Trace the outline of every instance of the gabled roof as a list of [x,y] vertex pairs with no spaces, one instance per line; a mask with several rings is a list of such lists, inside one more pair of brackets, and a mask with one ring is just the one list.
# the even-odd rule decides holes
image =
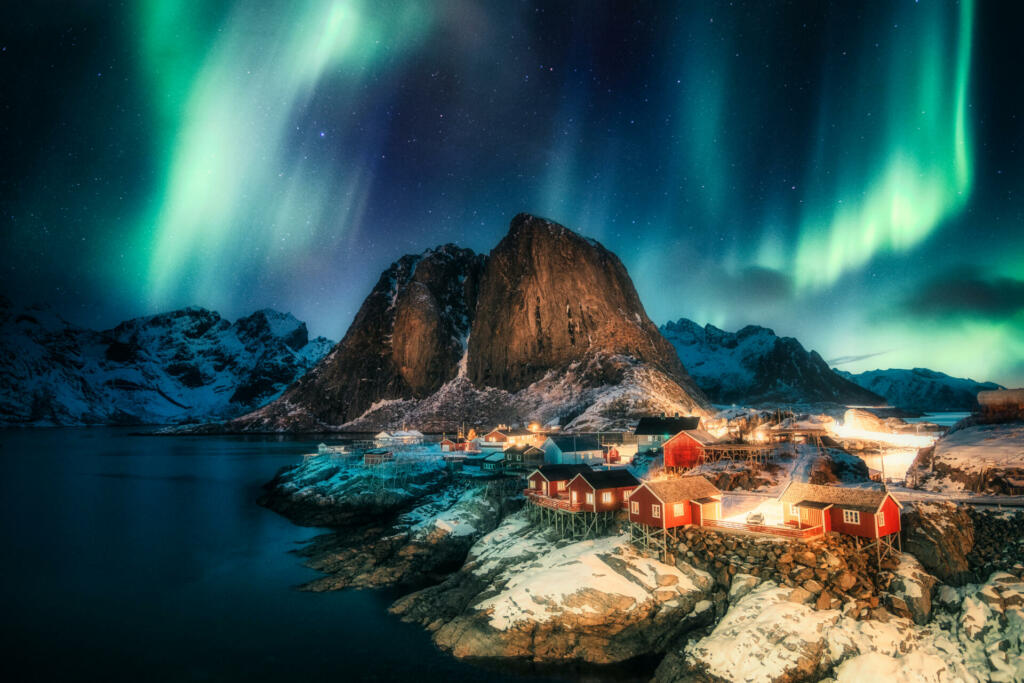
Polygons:
[[486,462],[497,463],[502,462],[506,459],[504,452],[495,452],[497,453],[492,453],[484,457],[483,460]]
[[535,446],[528,444],[520,444],[509,446],[504,449],[504,453],[520,454],[524,454],[535,451],[539,453],[543,453],[543,451]]
[[680,478],[653,482],[645,482],[642,486],[648,488],[663,503],[667,504],[684,501],[698,500],[722,495],[721,491],[701,475],[689,475]]
[[599,451],[603,449],[596,437],[581,435],[568,435],[566,436],[555,436],[549,437],[554,444],[564,453],[572,452],[591,451]]
[[[863,488],[854,488],[837,486],[809,484],[800,482],[791,482],[779,497],[779,502],[796,504],[807,503],[824,503],[836,505],[848,509],[855,509],[874,512],[878,510],[886,498],[890,496],[889,492],[879,487]],[[897,500],[897,506],[902,507]]]
[[639,480],[627,470],[623,469],[618,469],[614,470],[592,470],[589,472],[582,472],[577,475],[589,484],[596,490],[602,489],[639,486]]
[[573,465],[567,464],[554,464],[550,465],[543,465],[533,472],[530,476],[534,473],[540,473],[543,477],[549,481],[566,481],[571,479],[583,472],[592,471],[588,465],[577,464]]
[[717,443],[718,439],[703,429],[691,429],[687,430],[683,430],[671,437],[669,441],[673,440],[681,435],[686,435],[702,445],[709,445]]
[[700,425],[700,418],[693,416],[685,417],[641,417],[633,433],[637,435],[648,435],[671,436],[681,431],[698,429]]
[[534,433],[527,429],[521,428],[502,430],[505,435],[512,436],[530,436],[534,434]]

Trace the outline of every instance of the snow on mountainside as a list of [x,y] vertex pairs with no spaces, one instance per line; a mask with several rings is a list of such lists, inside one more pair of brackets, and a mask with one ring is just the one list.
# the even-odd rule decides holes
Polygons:
[[860,386],[885,398],[891,406],[922,412],[972,411],[977,409],[977,392],[1004,388],[992,382],[980,382],[970,379],[952,377],[943,373],[923,368],[905,369],[872,370],[855,374],[843,371],[836,372]]
[[825,403],[876,405],[884,403],[882,398],[834,372],[816,351],[808,351],[794,338],[777,336],[771,329],[749,325],[732,334],[710,325],[703,327],[686,318],[663,325],[660,330],[673,346],[690,375],[713,402],[723,404],[793,403],[800,404]]
[[160,424],[235,416],[277,397],[287,386],[325,355],[333,343],[322,337],[309,340],[305,324],[286,313],[265,309],[231,323],[214,312],[192,307],[167,313],[128,320],[109,330],[97,331],[74,326],[49,309],[40,307],[18,308],[0,298],[0,425]]

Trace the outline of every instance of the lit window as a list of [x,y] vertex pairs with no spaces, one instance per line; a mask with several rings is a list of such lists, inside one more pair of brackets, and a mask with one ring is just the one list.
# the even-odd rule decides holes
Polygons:
[[789,503],[789,514],[792,516],[798,516],[799,512],[796,504]]
[[623,492],[623,499],[627,501],[630,497],[630,496],[633,491],[632,490],[628,490]]
[[879,511],[877,515],[877,523],[879,527],[881,527],[885,525],[884,511]]
[[859,511],[853,510],[843,510],[843,519],[844,523],[858,525],[860,524],[860,515]]
[[613,499],[613,497],[611,492],[603,492],[602,495],[602,502],[608,504],[606,503],[611,503]]
[[673,506],[673,515],[678,517],[679,516],[685,516],[686,512],[686,503],[674,503]]
[[655,518],[661,518],[661,506],[656,504],[652,506],[652,516]]
[[588,492],[586,495],[586,503],[592,505],[594,502],[594,494]]
[[565,489],[566,482],[564,481],[559,481],[557,482],[556,483],[556,490],[560,491]]
[[639,514],[639,502],[633,501],[630,504],[630,510],[631,514]]
[[532,479],[531,479],[529,483],[531,489],[536,489],[537,487],[537,481]]

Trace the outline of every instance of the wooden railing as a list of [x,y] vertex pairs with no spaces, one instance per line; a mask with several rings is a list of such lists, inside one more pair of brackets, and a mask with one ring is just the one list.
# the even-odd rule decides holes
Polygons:
[[546,496],[535,490],[527,489],[523,492],[527,499],[535,504],[553,509],[557,509],[575,512],[582,509],[582,505],[571,503],[568,497],[564,497],[555,498]]
[[782,537],[799,539],[812,538],[823,534],[822,526],[811,527],[800,529],[784,527],[748,524],[747,523],[708,519],[702,521],[702,526],[709,528],[719,528],[729,530],[736,530],[774,535]]

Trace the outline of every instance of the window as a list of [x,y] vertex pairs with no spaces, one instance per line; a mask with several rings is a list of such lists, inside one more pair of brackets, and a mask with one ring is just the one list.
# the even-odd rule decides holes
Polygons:
[[532,478],[529,482],[529,488],[534,489],[538,488],[537,487],[537,481],[533,479]]
[[655,518],[661,518],[661,506],[656,504],[652,505],[652,516]]
[[673,503],[673,515],[678,517],[685,516],[686,512],[686,503],[685,502],[681,503]]
[[860,515],[859,511],[853,510],[843,510],[843,522],[849,524],[860,525]]
[[587,494],[586,492],[586,503],[590,505],[594,504],[594,495],[592,492],[588,492]]
[[628,500],[630,496],[633,491],[631,490],[627,490],[623,492],[623,498],[624,500]]
[[884,511],[879,511],[877,514],[877,525],[880,527],[884,526],[885,522],[884,513]]
[[557,491],[561,491],[565,489],[566,483],[565,481],[560,481],[556,482],[556,489]]
[[799,516],[799,511],[797,505],[792,503],[788,503],[789,513],[790,516]]
[[602,503],[608,504],[612,503],[613,497],[612,492],[602,492]]
[[630,504],[630,510],[631,514],[639,514],[639,502],[633,501]]

